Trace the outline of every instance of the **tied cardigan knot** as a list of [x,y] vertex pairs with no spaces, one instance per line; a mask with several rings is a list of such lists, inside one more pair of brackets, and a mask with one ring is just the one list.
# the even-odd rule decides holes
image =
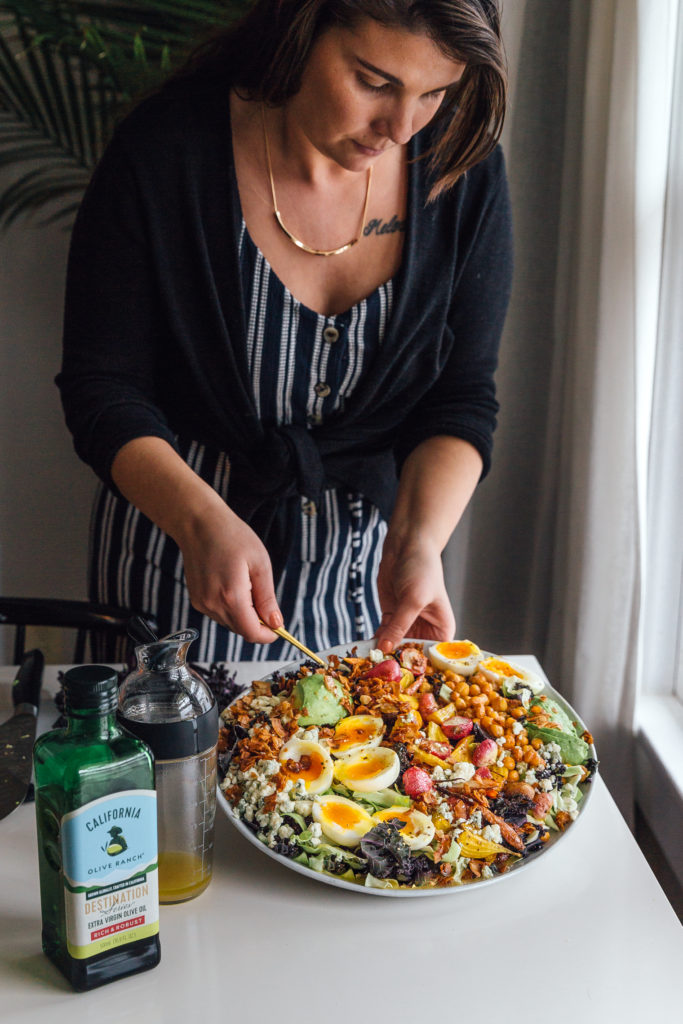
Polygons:
[[316,502],[320,500],[325,484],[325,471],[319,448],[308,429],[295,425],[287,425],[268,429],[244,460],[239,456],[235,459],[231,458],[231,488],[234,492],[233,500],[234,506],[244,505],[247,521],[265,504],[299,494]]

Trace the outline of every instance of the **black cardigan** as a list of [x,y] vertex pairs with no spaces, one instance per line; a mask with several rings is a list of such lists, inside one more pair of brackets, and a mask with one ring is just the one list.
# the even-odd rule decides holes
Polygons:
[[[77,453],[114,490],[109,471],[118,449],[137,436],[159,436],[175,446],[177,436],[190,437],[228,453],[231,469],[228,501],[258,531],[280,563],[285,537],[272,534],[280,498],[299,492],[316,501],[323,488],[340,485],[365,494],[388,519],[395,496],[398,464],[424,439],[441,434],[463,437],[479,451],[488,472],[497,407],[493,378],[511,281],[511,223],[503,156],[500,147],[468,173],[449,194],[426,206],[430,177],[425,159],[411,164],[407,226],[402,265],[394,282],[395,305],[381,349],[342,411],[312,429],[289,427],[266,431],[257,418],[246,358],[246,317],[236,249],[242,218],[233,161],[227,85],[220,89],[200,77],[173,84],[145,101],[121,123],[94,175],[78,214],[70,249],[65,310],[63,367],[57,381]],[[429,127],[411,141],[412,158],[429,146]]]

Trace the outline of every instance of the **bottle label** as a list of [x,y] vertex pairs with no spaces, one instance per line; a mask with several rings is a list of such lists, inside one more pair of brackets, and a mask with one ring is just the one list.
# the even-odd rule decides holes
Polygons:
[[63,878],[65,899],[67,950],[75,959],[84,959],[158,933],[159,921],[156,791],[135,789],[120,792],[95,800],[64,816],[61,823]]

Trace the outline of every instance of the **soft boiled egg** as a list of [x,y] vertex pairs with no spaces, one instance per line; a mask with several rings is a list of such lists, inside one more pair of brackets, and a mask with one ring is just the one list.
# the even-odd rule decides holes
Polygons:
[[303,781],[307,793],[314,794],[319,794],[330,788],[333,780],[333,762],[328,752],[320,743],[292,738],[282,748],[279,755],[279,759],[283,763],[283,771],[290,779]]
[[312,817],[320,824],[323,834],[332,841],[342,846],[351,847],[357,846],[363,836],[374,827],[375,822],[372,816],[363,808],[351,800],[337,795],[330,794],[319,797],[312,807]]
[[374,792],[391,786],[396,780],[400,771],[399,757],[394,750],[386,747],[377,747],[373,748],[364,748],[357,754],[336,760],[334,764],[334,776],[344,785],[353,791],[362,792]]
[[384,732],[384,724],[381,717],[370,715],[355,715],[344,718],[335,726],[334,735],[330,743],[332,754],[337,757],[353,756],[365,747],[372,748],[378,746],[382,739]]
[[399,819],[403,823],[399,830],[401,836],[411,850],[419,850],[429,845],[435,835],[435,827],[431,818],[425,814],[415,809],[398,806],[384,809],[376,812],[373,816],[377,821],[387,821]]
[[500,685],[505,682],[513,684],[517,679],[524,686],[528,687],[533,693],[539,693],[543,688],[543,682],[537,675],[513,664],[493,656],[484,659],[479,663],[479,668],[489,681]]
[[477,645],[470,641],[465,641],[440,642],[432,646],[428,652],[429,659],[435,667],[444,671],[449,670],[464,676],[472,675],[477,669],[483,655]]

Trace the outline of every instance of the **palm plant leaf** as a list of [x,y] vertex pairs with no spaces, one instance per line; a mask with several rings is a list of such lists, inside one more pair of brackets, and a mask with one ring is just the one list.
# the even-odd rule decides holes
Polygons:
[[14,168],[18,175],[0,194],[0,226],[6,226],[23,214],[32,213],[57,202],[58,208],[47,215],[47,220],[71,220],[93,167],[101,155],[118,113],[139,94],[153,87],[183,58],[194,42],[214,26],[224,25],[245,12],[251,0],[51,0],[0,0],[0,169]]
[[[3,194],[3,200],[8,208],[3,218],[3,224],[6,228],[21,214],[45,206],[48,202],[53,203],[61,198],[80,194],[87,182],[87,175],[63,167],[61,163],[51,163],[45,162],[42,166],[20,176]],[[59,209],[50,219],[58,219],[63,210]]]
[[[97,157],[97,151],[86,143],[81,91],[77,89],[71,60],[34,32],[20,16],[15,19],[16,34],[0,46],[0,93],[4,115],[0,123],[0,162],[3,167],[33,168],[7,186],[0,194],[0,223],[7,227],[19,214],[35,210],[62,197],[68,189],[80,195],[88,179],[93,157]],[[88,81],[86,93],[92,89]]]

